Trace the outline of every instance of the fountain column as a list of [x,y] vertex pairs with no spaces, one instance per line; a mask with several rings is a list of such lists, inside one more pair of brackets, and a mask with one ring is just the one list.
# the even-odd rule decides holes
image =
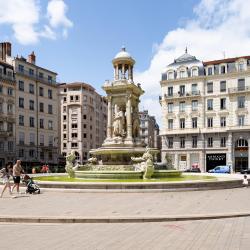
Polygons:
[[107,139],[110,139],[112,136],[112,97],[109,96],[108,99],[108,117],[107,132]]
[[132,124],[131,109],[131,95],[128,95],[127,100],[126,110],[127,126],[127,139],[132,140]]

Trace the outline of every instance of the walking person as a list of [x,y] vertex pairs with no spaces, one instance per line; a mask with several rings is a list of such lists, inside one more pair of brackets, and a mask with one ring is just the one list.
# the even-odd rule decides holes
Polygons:
[[15,186],[18,194],[20,193],[19,190],[19,189],[21,174],[24,173],[23,169],[21,165],[21,160],[17,160],[15,165],[13,167],[13,178],[14,184],[12,188],[12,193],[13,193]]
[[244,187],[248,187],[248,182],[247,175],[244,175],[243,180],[243,185]]
[[2,181],[4,185],[2,191],[0,195],[0,198],[2,198],[5,191],[8,186],[9,192],[9,194],[12,195],[11,189],[10,180],[9,181],[11,174],[12,176],[12,165],[11,163],[7,163],[5,167],[0,170],[0,176],[2,179]]

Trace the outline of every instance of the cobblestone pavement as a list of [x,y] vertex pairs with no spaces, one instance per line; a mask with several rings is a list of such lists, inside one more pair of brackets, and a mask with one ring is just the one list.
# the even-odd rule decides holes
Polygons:
[[1,249],[10,250],[14,249],[23,250],[35,249],[66,250],[71,249],[112,250],[185,250],[191,249],[197,250],[250,250],[250,217],[246,218],[239,218],[199,221],[172,222],[152,223],[142,223],[88,224],[16,224],[0,223]]
[[0,200],[0,216],[8,215],[25,216],[60,216],[64,217],[85,216],[99,217],[106,216],[141,216],[182,215],[222,213],[245,212],[250,212],[250,188],[238,188],[236,189],[215,190],[201,191],[172,192],[150,193],[110,193],[106,192],[100,193],[84,193],[67,190],[68,192],[47,190],[42,190],[42,194],[38,195],[21,195],[14,199],[10,198],[7,191]]

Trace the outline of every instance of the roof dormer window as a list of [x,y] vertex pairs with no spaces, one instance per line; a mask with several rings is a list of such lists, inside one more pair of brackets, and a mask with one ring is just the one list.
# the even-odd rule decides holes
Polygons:
[[174,79],[174,72],[169,72],[168,75],[168,80],[170,80]]
[[180,72],[180,78],[184,78],[185,76],[185,72],[186,71],[182,70]]
[[192,69],[191,74],[192,72],[192,77],[198,76],[198,70],[199,69],[196,68]]
[[207,72],[208,75],[213,75],[213,67],[208,67]]
[[220,74],[225,74],[226,72],[226,67],[227,66],[223,65],[220,67]]
[[238,63],[238,71],[240,71],[240,72],[244,70],[244,62],[242,61]]

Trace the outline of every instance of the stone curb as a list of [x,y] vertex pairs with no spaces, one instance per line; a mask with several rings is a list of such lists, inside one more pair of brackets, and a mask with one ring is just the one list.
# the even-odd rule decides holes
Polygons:
[[250,217],[250,212],[246,212],[240,213],[236,213],[220,214],[208,214],[190,215],[156,216],[135,217],[131,216],[125,217],[66,217],[68,218],[62,217],[42,217],[44,216],[39,217],[17,216],[0,216],[0,223],[60,223],[58,224],[65,223],[137,223],[156,222],[160,222],[183,221],[201,220],[222,219],[230,218],[245,217]]

